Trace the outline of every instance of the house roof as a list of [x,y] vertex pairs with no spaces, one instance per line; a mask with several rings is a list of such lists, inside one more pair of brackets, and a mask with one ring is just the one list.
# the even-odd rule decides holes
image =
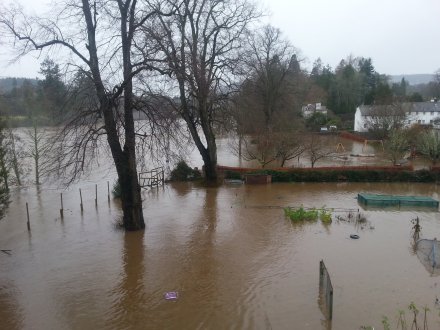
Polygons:
[[418,102],[414,103],[414,109],[411,111],[426,112],[440,112],[440,104],[436,102]]
[[[402,107],[407,109],[412,112],[440,112],[440,104],[436,102],[416,102],[412,103],[406,102],[402,103]],[[379,109],[383,111],[383,110],[388,108],[391,109],[393,105],[363,105],[358,107],[362,116],[370,116],[377,113]]]

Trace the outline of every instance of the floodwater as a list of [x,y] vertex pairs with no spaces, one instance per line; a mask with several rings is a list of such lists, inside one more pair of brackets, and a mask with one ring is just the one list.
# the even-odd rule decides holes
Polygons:
[[[315,163],[315,167],[328,166],[391,166],[392,164],[381,146],[364,145],[363,143],[355,141],[335,135],[325,135],[320,138],[327,139],[329,148],[335,150],[340,142],[344,148],[344,151],[339,150],[332,153],[329,157],[321,158]],[[225,166],[236,166],[260,168],[258,161],[238,161],[236,156],[231,153],[228,146],[228,142],[227,138],[217,139],[218,147],[218,154],[219,164]],[[429,160],[420,155],[415,158],[407,161],[403,159],[399,161],[406,165],[414,166],[415,169],[419,169],[428,168],[432,165]],[[305,153],[298,158],[286,161],[285,167],[311,167],[311,163]],[[192,153],[191,163],[200,168],[203,164],[201,157],[195,152]],[[280,162],[273,162],[266,165],[266,168],[276,168],[280,166]],[[351,156],[361,154],[372,156],[366,157]]]
[[[358,329],[360,325],[380,327],[382,314],[387,316],[395,324],[396,308],[403,309],[411,302],[431,308],[430,322],[432,327],[439,319],[434,304],[436,296],[440,296],[439,277],[431,276],[412,251],[411,220],[418,216],[421,220],[423,238],[440,237],[440,213],[420,210],[383,209],[363,211],[356,199],[357,193],[368,193],[430,196],[439,200],[439,186],[433,184],[397,183],[285,183],[257,186],[241,185],[207,189],[188,183],[174,183],[144,192],[147,230],[127,233],[113,229],[112,223],[120,215],[117,201],[107,201],[106,187],[101,187],[96,208],[94,183],[83,187],[84,213],[80,212],[78,187],[63,193],[64,219],[59,219],[60,192],[47,190],[37,193],[34,187],[13,195],[13,204],[9,213],[0,223],[0,249],[11,249],[11,256],[0,252],[0,329]],[[297,206],[302,203],[306,206],[358,209],[368,215],[370,223],[361,228],[350,223],[335,220],[329,226],[318,222],[293,223],[285,217],[282,209],[273,206]],[[319,260],[324,260],[330,274],[334,289],[334,310],[332,323],[327,322],[319,307]],[[165,301],[164,293],[178,290],[178,301]],[[29,205],[31,232],[26,229],[26,201]],[[349,234],[359,234],[360,240],[349,239]]]
[[[407,183],[284,183],[254,186],[244,185],[204,188],[191,183],[174,183],[144,191],[144,214],[147,228],[143,231],[126,233],[115,229],[113,224],[121,215],[118,201],[107,199],[107,182],[113,183],[114,173],[99,169],[87,179],[62,191],[45,185],[39,191],[33,186],[12,192],[12,203],[8,214],[0,223],[0,249],[11,249],[10,255],[0,252],[0,329],[275,329],[357,329],[361,326],[373,326],[380,330],[382,315],[386,315],[394,328],[396,324],[397,308],[404,309],[412,302],[433,310],[428,317],[430,327],[434,327],[440,319],[434,305],[436,297],[440,297],[439,277],[426,270],[412,250],[411,220],[419,216],[423,238],[440,237],[440,213],[424,209],[362,209],[356,198],[358,193],[429,196],[439,201],[440,186],[433,184]],[[285,217],[281,206],[300,206],[358,209],[368,216],[369,222],[362,227],[343,221],[337,221],[336,216],[346,216],[345,212],[333,212],[333,224],[325,225],[320,222],[293,223]],[[333,320],[328,322],[320,308],[319,285],[319,260],[324,260],[331,277],[334,290]],[[222,139],[219,150],[219,164],[237,166],[237,160],[227,152],[226,142]],[[360,153],[363,145],[347,141],[344,145],[348,152]],[[178,301],[165,300],[164,293],[178,291]],[[63,193],[64,219],[60,218],[60,193]],[[28,203],[31,231],[27,230],[26,202]],[[84,211],[80,209],[79,187],[82,191]],[[196,154],[192,166],[201,166]],[[98,188],[97,206],[95,206],[95,184]],[[349,239],[350,234],[358,234],[360,239]],[[412,319],[407,311],[407,323]]]

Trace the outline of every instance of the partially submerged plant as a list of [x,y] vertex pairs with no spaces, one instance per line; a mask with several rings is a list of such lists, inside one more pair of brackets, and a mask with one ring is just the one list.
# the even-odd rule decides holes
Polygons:
[[415,217],[417,218],[411,220],[411,222],[414,226],[412,228],[413,232],[414,230],[413,235],[414,241],[417,241],[420,237],[422,227],[420,225],[420,221],[418,217]]
[[324,209],[325,207],[325,205],[320,209],[319,214],[320,218],[323,223],[330,223],[332,222],[331,211],[328,211]]
[[356,224],[363,224],[368,222],[368,215],[364,213],[360,212],[350,211],[348,211],[345,217],[340,215],[336,216],[336,219],[340,221],[343,221],[352,222]]
[[382,316],[382,324],[384,328],[384,330],[390,330],[390,324],[388,322],[388,318],[386,316]]
[[113,185],[112,191],[111,192],[114,199],[117,199],[121,198],[121,188],[119,182],[119,180],[116,180]]
[[[428,330],[427,312],[430,312],[430,309],[426,307],[421,307],[424,311],[423,318],[424,316],[423,323],[423,328],[418,323],[417,316],[418,318],[419,311],[416,306],[412,301],[408,306],[408,310],[411,311],[414,317],[411,326],[411,330],[415,329],[416,330]],[[408,325],[405,318],[405,311],[403,310],[397,309],[398,313],[395,318],[398,319],[397,325],[397,329],[408,330]],[[390,325],[386,316],[382,316],[382,324],[385,330],[390,330]]]
[[323,223],[332,223],[331,212],[325,209],[325,205],[318,210],[314,207],[313,209],[308,211],[304,209],[303,203],[297,210],[288,207],[284,208],[285,215],[289,217],[293,221],[308,220],[306,221],[317,220],[319,217]]
[[290,207],[288,207],[284,208],[284,211],[287,216],[293,221],[307,220],[308,221],[317,219],[319,215],[317,210],[314,207],[313,210],[308,211],[304,210],[303,204],[302,203],[298,210],[295,210]]

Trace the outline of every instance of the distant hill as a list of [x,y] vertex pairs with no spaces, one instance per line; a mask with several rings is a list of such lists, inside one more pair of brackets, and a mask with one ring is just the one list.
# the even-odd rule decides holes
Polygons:
[[410,85],[413,85],[425,83],[426,84],[430,82],[433,78],[433,74],[405,74],[401,75],[391,75],[391,78],[392,82],[401,82],[402,78],[406,78],[404,79],[409,82]]
[[[13,88],[13,81],[14,77],[8,77],[4,78],[0,78],[0,92],[5,93],[10,92]],[[36,85],[38,84],[38,80],[37,79],[27,78],[23,78],[15,77],[17,84],[17,88],[18,88],[22,85],[24,80],[27,79],[32,85]]]

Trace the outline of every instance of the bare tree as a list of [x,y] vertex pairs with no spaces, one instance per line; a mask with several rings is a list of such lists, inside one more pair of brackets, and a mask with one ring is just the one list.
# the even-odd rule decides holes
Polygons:
[[251,105],[248,113],[254,116],[263,115],[263,122],[266,127],[273,126],[276,113],[279,120],[282,116],[282,119],[277,121],[278,124],[285,123],[285,113],[291,113],[298,112],[302,102],[298,100],[300,81],[302,83],[303,73],[300,67],[300,63],[299,50],[292,46],[290,42],[283,37],[281,30],[269,25],[267,25],[249,35],[247,42],[247,51],[242,58],[243,65],[241,73],[245,76],[245,80],[242,86],[243,107],[249,104]]
[[385,155],[392,163],[394,166],[398,164],[399,160],[403,159],[405,153],[409,147],[409,142],[408,133],[404,130],[394,130],[390,132],[388,139],[384,141],[383,145],[386,152]]
[[[6,147],[5,142],[6,136],[4,132],[5,126],[6,126],[5,121],[1,116],[0,119],[0,220],[4,216],[7,210],[10,200],[8,181],[8,171],[6,167],[6,159],[5,161],[6,153]],[[3,97],[0,93],[0,99]]]
[[326,137],[322,137],[317,134],[310,134],[304,138],[304,146],[305,150],[304,152],[306,156],[311,162],[311,167],[313,168],[315,164],[318,160],[329,156],[333,152],[333,148],[330,146],[329,141]]
[[[67,68],[75,68],[89,84],[87,90],[73,92],[68,103],[75,105],[64,108],[57,116],[63,126],[58,135],[57,143],[53,147],[53,152],[57,157],[57,173],[67,177],[69,183],[80,177],[82,173],[94,164],[93,160],[103,150],[109,150],[113,159],[121,189],[121,196],[124,226],[126,230],[137,230],[145,228],[142,210],[142,202],[137,170],[136,138],[151,143],[157,135],[151,131],[138,131],[135,125],[133,112],[145,110],[137,101],[133,89],[133,81],[139,73],[151,68],[155,62],[145,56],[148,43],[138,31],[152,16],[165,14],[160,11],[135,0],[93,1],[83,0],[79,3],[72,0],[55,3],[50,12],[41,17],[32,16],[24,13],[23,8],[16,5],[0,6],[0,26],[2,37],[2,44],[16,49],[17,59],[33,51],[49,51],[62,54],[68,64]],[[147,45],[140,52],[140,45]],[[173,129],[168,125],[160,128]]]
[[390,105],[376,105],[370,106],[364,120],[365,128],[377,139],[384,139],[394,130],[403,129],[412,118],[410,112],[413,106],[412,103],[397,102]]
[[35,168],[35,183],[39,186],[41,177],[47,175],[50,170],[51,166],[51,158],[49,154],[51,149],[51,143],[49,139],[49,135],[44,130],[37,126],[34,120],[34,123],[32,129],[26,131],[27,136],[31,139],[31,144],[28,148],[27,154],[33,159]]
[[184,120],[204,162],[206,179],[209,183],[217,180],[217,149],[214,128],[215,123],[220,120],[219,113],[228,101],[231,90],[231,79],[237,64],[238,51],[243,42],[243,36],[249,24],[260,15],[255,4],[248,0],[223,0],[202,1],[186,0],[182,1],[172,0],[167,0],[162,3],[163,8],[174,13],[171,17],[156,16],[154,20],[145,25],[145,33],[147,37],[155,40],[155,44],[163,56],[164,61],[162,66],[157,66],[158,71],[168,73],[179,95],[179,100],[175,104],[176,110]]
[[[23,141],[19,135],[13,132],[13,130],[9,127],[7,135],[7,151],[6,156],[7,166],[11,173],[11,169],[15,177],[15,183],[19,186],[21,186],[23,177],[29,172],[29,169],[22,160],[26,157],[25,146]],[[10,183],[12,178],[9,178]]]
[[280,166],[284,167],[286,161],[299,157],[306,149],[304,142],[304,135],[299,134],[295,132],[282,132],[278,133],[276,138],[277,140],[276,146],[278,158],[281,162]]
[[434,73],[433,78],[429,84],[428,86],[432,97],[438,98],[437,99],[437,101],[440,97],[440,69],[437,69]]
[[268,164],[274,161],[279,157],[277,149],[278,145],[275,133],[270,129],[262,129],[252,136],[248,135],[244,138],[242,144],[243,148],[242,155],[243,159],[249,161],[256,161],[264,168]]
[[419,145],[419,149],[422,154],[429,158],[433,166],[437,164],[437,162],[440,158],[440,144],[439,135],[438,131],[428,131],[430,132],[425,132],[421,135]]

